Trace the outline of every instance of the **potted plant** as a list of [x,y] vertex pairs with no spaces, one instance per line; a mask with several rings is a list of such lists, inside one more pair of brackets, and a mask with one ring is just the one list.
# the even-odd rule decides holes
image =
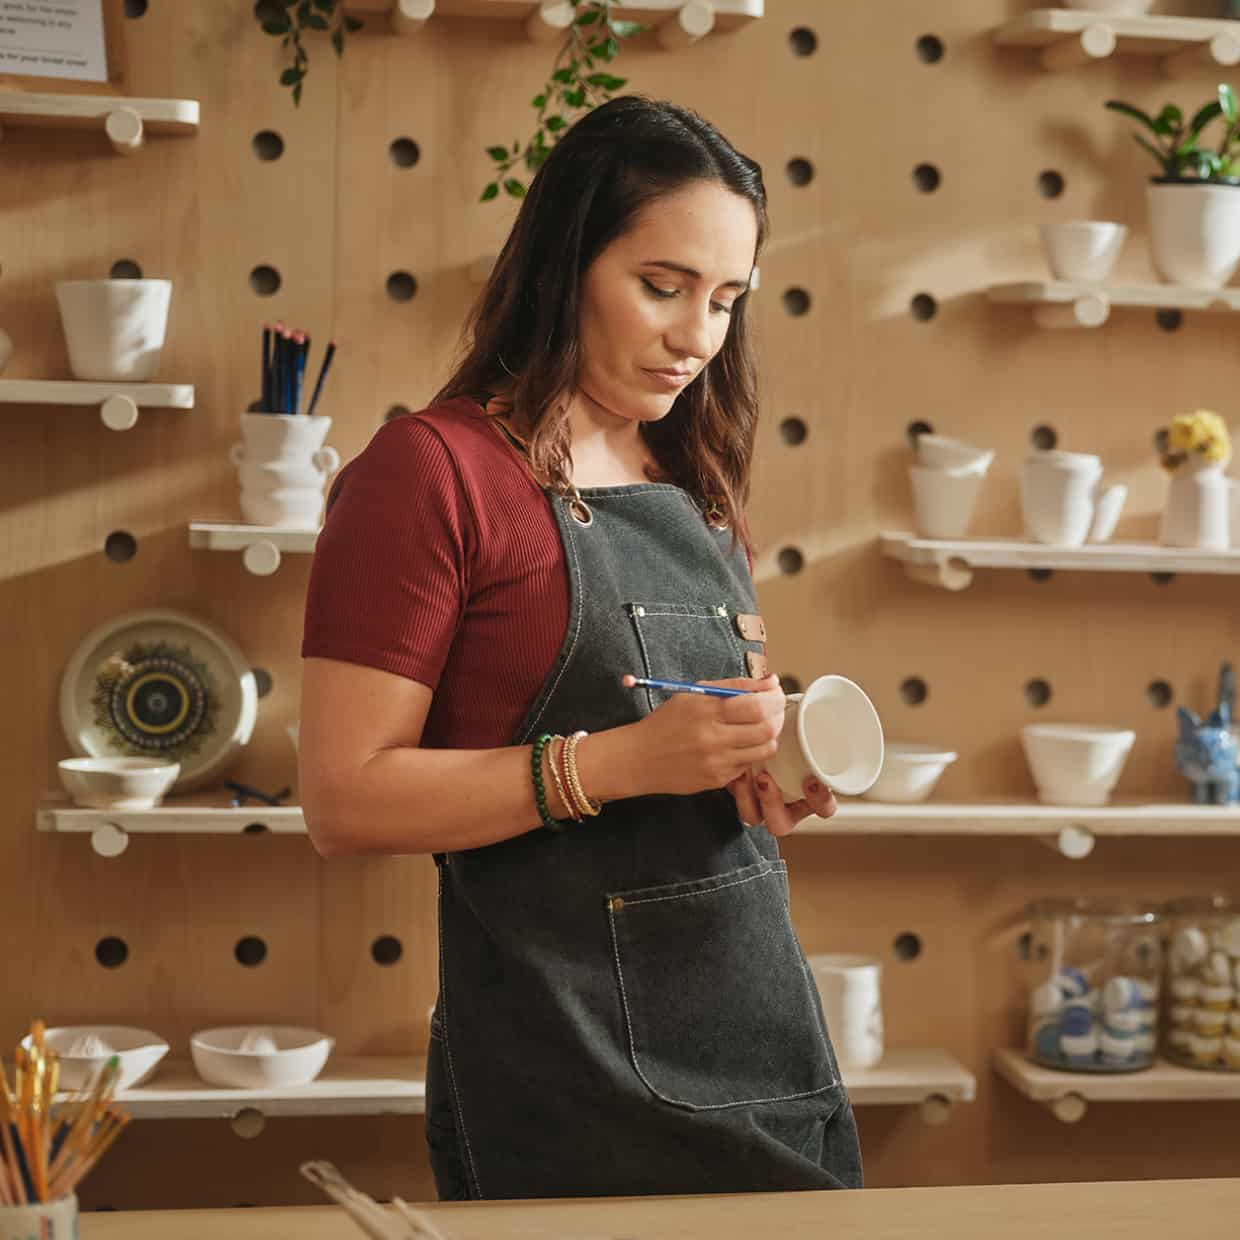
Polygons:
[[[1228,84],[1219,84],[1216,98],[1199,109],[1186,123],[1182,109],[1169,103],[1154,117],[1131,104],[1110,99],[1105,106],[1137,121],[1154,137],[1152,142],[1140,133],[1133,135],[1138,144],[1156,160],[1161,171],[1146,188],[1152,258],[1163,281],[1197,289],[1218,289],[1228,283],[1240,262],[1240,127],[1235,96]],[[1223,135],[1214,150],[1202,144],[1203,133],[1216,119],[1224,123]]]
[[1170,474],[1170,483],[1160,529],[1160,541],[1165,545],[1220,550],[1229,548],[1229,482],[1223,472],[1231,457],[1230,437],[1225,421],[1214,411],[1200,410],[1176,416],[1169,426],[1158,430],[1155,440],[1163,468]]

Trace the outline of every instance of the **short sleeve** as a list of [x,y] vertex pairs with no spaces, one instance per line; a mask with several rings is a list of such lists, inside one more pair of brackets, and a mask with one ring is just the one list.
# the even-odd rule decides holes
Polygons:
[[463,614],[475,546],[475,525],[452,454],[434,428],[412,416],[395,418],[377,431],[366,448],[339,473],[329,494],[324,523],[316,543],[305,610],[302,656],[340,659],[390,671],[436,688]]

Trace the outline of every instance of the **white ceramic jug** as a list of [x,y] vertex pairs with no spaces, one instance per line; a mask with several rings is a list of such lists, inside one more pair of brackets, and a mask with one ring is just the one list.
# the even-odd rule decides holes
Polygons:
[[1022,513],[1027,537],[1035,541],[1058,546],[1080,546],[1088,539],[1094,542],[1105,542],[1114,531],[1127,496],[1127,488],[1121,484],[1103,488],[1101,484],[1103,470],[1100,458],[1094,455],[1053,451],[1039,451],[1026,458],[1022,472]]

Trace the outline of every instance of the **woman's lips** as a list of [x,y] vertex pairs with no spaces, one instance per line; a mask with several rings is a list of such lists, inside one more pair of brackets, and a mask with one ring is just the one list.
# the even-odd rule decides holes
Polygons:
[[686,385],[693,377],[692,372],[682,372],[670,370],[658,370],[646,369],[645,372],[660,385],[668,389],[678,389]]

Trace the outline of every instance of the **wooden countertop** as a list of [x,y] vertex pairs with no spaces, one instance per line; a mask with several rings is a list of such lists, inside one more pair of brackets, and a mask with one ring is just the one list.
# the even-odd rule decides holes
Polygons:
[[[1221,1179],[1055,1184],[641,1198],[579,1199],[433,1204],[424,1207],[448,1240],[546,1240],[551,1237],[598,1240],[640,1236],[644,1240],[679,1240],[700,1236],[715,1240],[786,1240],[846,1236],[850,1240],[1041,1240],[1064,1231],[1094,1240],[1166,1240],[1177,1235],[1199,1240],[1234,1240],[1240,1226],[1240,1179]],[[190,1211],[148,1211],[83,1214],[80,1240],[297,1240],[355,1240],[364,1233],[340,1208],[328,1206]]]

